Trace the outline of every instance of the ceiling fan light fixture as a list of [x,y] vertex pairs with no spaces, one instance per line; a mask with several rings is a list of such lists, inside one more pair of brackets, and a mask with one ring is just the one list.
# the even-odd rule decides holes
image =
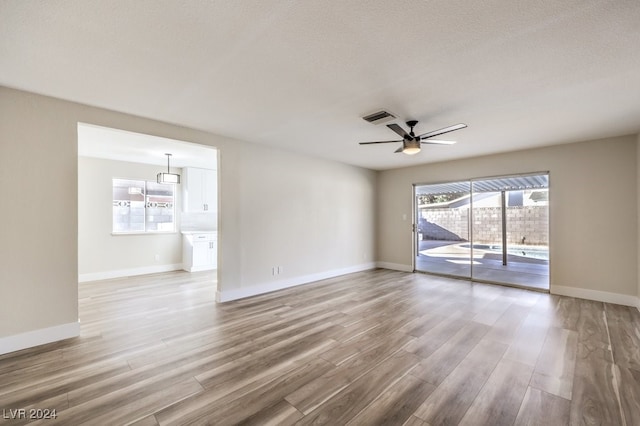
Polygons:
[[410,147],[412,148],[407,148],[402,151],[405,154],[410,155],[414,155],[420,152],[420,148],[416,148]]
[[403,144],[403,148],[402,152],[405,154],[410,155],[414,155],[420,152],[421,151],[420,142],[418,141],[413,140],[411,141],[404,141]]
[[404,153],[408,155],[415,155],[421,151],[421,141],[427,144],[444,145],[451,145],[456,141],[446,141],[433,139],[429,139],[434,137],[467,127],[467,125],[462,123],[447,127],[437,130],[418,135],[414,134],[414,127],[418,124],[418,120],[410,120],[405,123],[410,129],[409,133],[395,122],[385,125],[403,139],[401,140],[380,141],[364,142],[360,142],[359,145],[378,144],[402,142],[402,146],[393,152],[396,153]]

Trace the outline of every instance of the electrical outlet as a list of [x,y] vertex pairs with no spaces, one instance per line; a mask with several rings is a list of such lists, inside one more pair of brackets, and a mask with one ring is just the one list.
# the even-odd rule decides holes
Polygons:
[[277,269],[277,273],[280,274],[283,272],[283,268],[282,266],[278,266]]
[[276,267],[272,267],[272,275],[274,275],[275,277],[276,273]]
[[155,260],[155,262],[159,262],[160,260],[160,256],[159,254],[155,254],[154,258]]

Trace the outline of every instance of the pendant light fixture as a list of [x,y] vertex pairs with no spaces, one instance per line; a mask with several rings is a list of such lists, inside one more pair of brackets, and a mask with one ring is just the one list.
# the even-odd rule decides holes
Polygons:
[[170,158],[172,154],[166,152],[167,160],[167,173],[162,172],[158,173],[157,178],[157,182],[161,184],[180,184],[180,174],[175,174],[170,172]]

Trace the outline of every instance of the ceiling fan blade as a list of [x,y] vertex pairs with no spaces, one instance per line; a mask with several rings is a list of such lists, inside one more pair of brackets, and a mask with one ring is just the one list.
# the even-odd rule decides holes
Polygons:
[[426,144],[445,145],[452,145],[456,143],[456,141],[438,140],[433,139],[429,139],[427,140],[423,140],[422,139],[421,144]]
[[437,136],[467,127],[467,125],[465,124],[460,123],[455,125],[450,126],[437,130],[423,134],[418,136],[421,140]]
[[402,142],[402,140],[395,140],[391,141],[383,141],[365,142],[359,142],[360,145],[372,144],[389,143],[395,143]]
[[413,138],[403,129],[398,124],[394,123],[391,123],[393,124],[387,124],[387,127],[405,139],[411,140]]
[[394,151],[394,153],[402,153],[404,148],[404,146],[401,146],[401,147]]

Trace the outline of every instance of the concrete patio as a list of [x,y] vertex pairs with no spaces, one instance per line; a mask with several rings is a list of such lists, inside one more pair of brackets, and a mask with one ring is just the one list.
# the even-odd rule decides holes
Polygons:
[[[468,243],[459,241],[448,241],[427,240],[419,241],[418,254],[415,260],[415,269],[419,271],[468,278],[473,277],[474,280],[491,282],[541,290],[549,290],[549,264],[547,260],[515,255],[511,254],[507,255],[507,265],[503,265],[502,254],[494,251],[470,248]],[[473,251],[473,262],[470,261]]]

